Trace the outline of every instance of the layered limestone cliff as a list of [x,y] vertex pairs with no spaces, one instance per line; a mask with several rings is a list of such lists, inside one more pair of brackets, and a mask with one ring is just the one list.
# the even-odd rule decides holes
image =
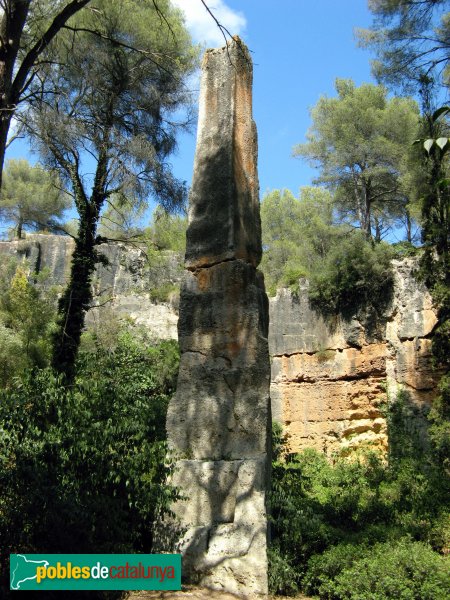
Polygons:
[[393,299],[378,333],[370,335],[364,325],[355,318],[349,321],[338,320],[331,325],[310,308],[308,300],[308,282],[301,279],[299,294],[295,296],[288,290],[281,290],[270,302],[270,331],[269,342],[272,358],[272,378],[271,393],[273,417],[284,425],[292,451],[311,446],[329,453],[339,450],[349,450],[362,444],[385,449],[387,443],[386,424],[382,408],[388,400],[392,401],[400,390],[404,390],[410,402],[420,411],[426,412],[438,378],[431,365],[430,336],[437,322],[429,292],[413,277],[417,264],[412,258],[394,262],[395,283]]
[[49,284],[57,286],[65,286],[69,280],[71,258],[74,247],[74,240],[67,236],[63,236],[44,234],[27,234],[25,239],[10,241],[0,241],[0,260],[5,260],[9,257],[13,258],[20,262],[26,262],[27,267],[31,273],[48,273],[48,280]]
[[[431,335],[436,324],[436,316],[429,293],[415,278],[416,261],[412,258],[394,262],[395,283],[393,301],[385,316],[384,323],[378,337],[370,337],[363,324],[356,319],[346,322],[338,322],[334,330],[309,307],[307,295],[308,282],[301,280],[298,296],[285,289],[279,290],[276,297],[270,299],[269,351],[272,357],[272,374],[271,393],[273,418],[283,423],[290,436],[291,449],[296,450],[311,446],[331,452],[365,443],[386,447],[386,424],[381,409],[389,396],[391,400],[403,389],[419,412],[429,407],[438,376],[431,366]],[[88,323],[99,323],[111,312],[146,327],[152,335],[165,339],[177,339],[178,304],[176,300],[155,302],[153,290],[160,285],[175,284],[180,281],[179,256],[169,253],[149,266],[145,251],[118,243],[102,245],[102,251],[108,258],[108,266],[99,266],[94,282],[95,290],[103,306],[88,313]],[[26,260],[32,272],[48,270],[48,283],[63,286],[68,278],[73,241],[69,237],[34,234],[21,241],[0,242],[0,260],[8,255]]]
[[[178,295],[174,294],[163,301],[155,301],[155,290],[164,286],[167,288],[179,286],[183,274],[180,265],[182,258],[179,254],[172,252],[159,252],[150,262],[145,249],[116,242],[99,245],[98,250],[106,260],[106,264],[98,264],[93,280],[93,307],[88,312],[86,318],[87,325],[100,323],[107,314],[114,314],[118,319],[123,318],[147,329],[153,337],[163,339],[177,339],[178,305]],[[7,242],[0,242],[0,259],[10,257],[25,262],[30,273],[47,274],[43,284],[63,288],[69,280],[71,258],[74,247],[74,240],[67,236],[43,234],[27,234],[25,239]]]

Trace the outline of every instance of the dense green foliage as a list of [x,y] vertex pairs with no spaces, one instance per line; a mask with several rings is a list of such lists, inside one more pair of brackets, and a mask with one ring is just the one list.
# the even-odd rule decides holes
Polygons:
[[[39,287],[31,283],[26,264],[19,264],[13,258],[0,262],[0,386],[7,387],[14,377],[19,375],[25,370],[34,366],[43,367],[49,364],[51,349],[50,336],[56,315],[55,304],[56,289],[43,285]],[[45,283],[45,272],[35,277],[35,282]]]
[[[292,593],[299,589],[320,594],[320,598],[396,598],[400,592],[407,598],[444,598],[448,592],[448,558],[445,563],[439,552],[449,547],[450,540],[449,515],[447,500],[450,489],[448,474],[444,465],[436,458],[434,440],[424,443],[424,429],[427,423],[423,416],[411,414],[411,406],[406,397],[401,397],[388,409],[389,459],[387,463],[376,453],[361,450],[348,458],[336,456],[331,464],[324,455],[308,449],[297,455],[284,454],[280,430],[276,427],[271,502],[273,522],[270,579],[272,591]],[[395,586],[391,575],[397,572]],[[434,572],[426,573],[433,566]]]
[[165,342],[153,347],[148,340],[140,341],[126,332],[121,332],[114,350],[106,350],[91,339],[91,349],[80,352],[73,385],[69,388],[62,385],[61,377],[49,369],[29,371],[6,390],[0,391],[0,519],[2,598],[8,597],[9,575],[7,560],[10,552],[150,552],[152,547],[153,521],[157,513],[166,510],[176,493],[165,484],[170,467],[166,461],[165,416],[169,395],[173,392],[178,362],[178,350],[175,342]]
[[448,572],[448,560],[439,555],[424,543],[412,541],[406,537],[395,541],[377,543],[372,546],[345,544],[332,547],[321,555],[312,557],[308,565],[308,572],[304,579],[304,586],[307,593],[317,594],[322,598],[356,600],[381,600],[401,598],[403,600],[446,600],[450,592]]
[[325,315],[331,316],[341,314],[345,319],[359,313],[366,316],[365,321],[375,324],[382,316],[392,297],[393,285],[393,272],[391,262],[394,254],[390,246],[383,243],[372,245],[361,232],[355,232],[343,239],[339,245],[335,245],[325,257],[320,268],[311,273],[310,279],[309,296],[311,305]]
[[372,62],[372,70],[378,80],[394,87],[401,87],[410,91],[419,88],[423,83],[424,78],[433,78],[448,85],[450,75],[448,65],[450,53],[449,31],[450,27],[450,13],[444,10],[449,7],[447,0],[369,0],[369,7],[374,16],[372,29],[360,29],[357,33],[362,46],[376,51],[377,59]]
[[16,237],[21,239],[23,229],[58,229],[61,225],[58,220],[63,216],[65,210],[69,208],[71,203],[70,197],[61,191],[61,184],[57,176],[51,174],[38,165],[33,167],[25,160],[9,160],[4,171],[0,199],[0,220],[13,225]]

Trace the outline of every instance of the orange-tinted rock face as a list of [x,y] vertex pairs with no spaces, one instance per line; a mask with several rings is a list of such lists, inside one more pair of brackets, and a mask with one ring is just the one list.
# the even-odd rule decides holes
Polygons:
[[257,171],[257,142],[256,129],[252,116],[252,68],[250,54],[241,41],[236,37],[225,57],[222,49],[207,50],[203,59],[196,155],[189,207],[189,224],[187,232],[186,267],[192,270],[216,264],[226,260],[241,259],[257,267],[261,258],[261,230],[259,210],[259,187]]
[[331,331],[324,320],[309,307],[307,296],[307,282],[301,282],[299,298],[293,298],[288,290],[282,290],[271,302],[271,314],[269,345],[272,356],[272,380],[271,393],[274,418],[283,423],[292,451],[298,451],[308,446],[328,452],[345,451],[363,445],[383,449],[387,447],[386,422],[380,409],[385,402],[394,400],[399,390],[404,390],[413,404],[426,407],[432,399],[437,379],[431,364],[430,335],[436,324],[436,317],[429,294],[413,277],[414,264],[412,260],[394,261],[395,279],[394,299],[385,316],[385,324],[375,337],[370,338],[359,320],[342,321]]
[[386,427],[385,420],[380,411],[380,405],[386,401],[385,385],[386,367],[385,344],[375,343],[360,348],[349,348],[309,354],[302,353],[273,358],[273,367],[272,396],[278,397],[281,402],[281,418],[289,435],[290,447],[294,451],[307,447],[312,447],[330,452],[364,443],[383,448],[386,444]]

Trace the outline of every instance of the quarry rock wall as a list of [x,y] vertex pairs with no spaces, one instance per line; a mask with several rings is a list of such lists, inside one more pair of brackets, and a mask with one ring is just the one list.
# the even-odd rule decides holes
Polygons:
[[[427,410],[438,378],[431,365],[431,336],[436,323],[436,314],[428,290],[413,276],[418,264],[414,258],[394,262],[394,291],[392,304],[386,312],[382,330],[377,337],[370,337],[363,324],[355,318],[349,321],[339,321],[332,327],[310,308],[308,300],[308,282],[301,279],[298,294],[282,288],[269,303],[269,349],[272,363],[271,392],[273,418],[283,423],[290,436],[291,449],[296,450],[310,446],[332,452],[337,449],[350,449],[362,443],[386,447],[386,424],[382,409],[388,395],[392,399],[402,389],[419,410]],[[177,301],[155,302],[150,291],[158,283],[177,284],[180,280],[180,257],[170,252],[163,266],[147,267],[145,251],[110,242],[100,248],[109,258],[109,266],[99,266],[94,283],[96,289],[110,295],[111,301],[101,308],[90,311],[88,322],[101,321],[104,310],[111,310],[118,316],[131,317],[135,323],[145,326],[156,338],[177,339]],[[48,270],[50,283],[62,286],[67,280],[73,243],[69,237],[35,234],[16,242],[0,242],[0,260],[8,255],[27,260],[31,271]]]
[[431,335],[437,321],[431,298],[424,285],[419,283],[414,275],[418,263],[412,258],[394,262],[394,291],[392,301],[377,332],[369,332],[367,327],[355,317],[348,321],[338,319],[332,323],[327,322],[308,305],[308,281],[301,280],[298,294],[294,295],[288,289],[279,290],[276,297],[270,300],[269,346],[272,359],[271,394],[273,418],[284,424],[292,451],[311,447],[331,453],[365,445],[376,448],[385,448],[387,444],[386,425],[383,409],[388,399],[392,401],[402,389],[409,401],[420,411],[427,412],[438,378],[431,365]]

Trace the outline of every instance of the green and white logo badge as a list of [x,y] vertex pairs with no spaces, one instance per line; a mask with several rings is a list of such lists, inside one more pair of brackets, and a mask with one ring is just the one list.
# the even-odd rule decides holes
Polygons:
[[11,554],[10,559],[10,590],[130,590],[181,590],[181,554],[145,554],[134,555],[118,554],[50,554],[46,555],[36,554]]

